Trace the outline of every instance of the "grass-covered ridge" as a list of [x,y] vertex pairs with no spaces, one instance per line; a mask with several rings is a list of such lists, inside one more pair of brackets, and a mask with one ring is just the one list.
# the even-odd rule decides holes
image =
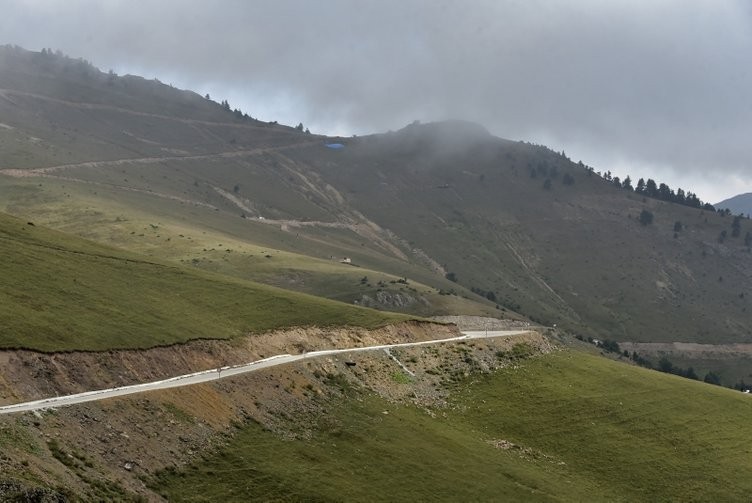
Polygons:
[[102,350],[121,348],[145,348],[182,342],[198,338],[226,338],[290,326],[335,326],[348,325],[374,327],[404,318],[223,276],[165,264],[33,225],[0,213],[0,274],[3,284],[0,294],[0,348],[25,348],[43,351]]
[[748,440],[752,434],[752,399],[744,394],[572,351],[565,351],[533,359],[484,377],[474,376],[456,389],[450,407],[432,416],[412,406],[396,406],[373,396],[363,400],[349,400],[332,409],[311,440],[284,441],[256,425],[246,426],[224,450],[182,473],[163,473],[157,480],[158,490],[174,501],[243,501],[255,498],[283,501],[744,501],[752,489],[752,480],[746,475],[752,465]]

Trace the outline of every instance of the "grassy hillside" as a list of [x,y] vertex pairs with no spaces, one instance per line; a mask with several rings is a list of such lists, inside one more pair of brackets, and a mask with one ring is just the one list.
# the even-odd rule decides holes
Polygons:
[[[380,294],[388,294],[391,301],[382,304],[370,303],[373,307],[422,316],[444,314],[499,315],[495,305],[417,264],[387,257],[363,243],[356,234],[346,230],[307,228],[281,230],[280,226],[204,208],[105,187],[87,187],[47,178],[40,183],[31,178],[19,180],[0,176],[0,208],[29,220],[159,260],[165,260],[195,269],[218,273],[353,304],[377,299]],[[341,264],[340,260],[346,256],[352,259],[352,265]],[[459,295],[443,295],[439,292],[456,290]]]
[[253,424],[243,428],[223,450],[183,472],[162,472],[154,485],[172,501],[244,501],[250,498],[280,501],[662,501],[740,501],[746,499],[752,486],[746,473],[752,466],[747,440],[752,432],[748,419],[752,409],[750,396],[572,351],[564,351],[536,358],[483,377],[474,376],[458,385],[448,407],[431,414],[411,406],[399,406],[371,396],[361,400],[348,400],[331,409],[310,440],[283,440]]
[[[545,324],[555,324],[580,334],[623,341],[681,341],[723,343],[752,342],[749,283],[752,278],[752,256],[745,238],[752,225],[743,219],[736,236],[729,216],[652,199],[616,186],[563,155],[541,146],[495,138],[478,126],[455,122],[411,126],[393,133],[359,138],[328,139],[244,119],[208,100],[151,81],[132,86],[132,79],[111,78],[104,73],[65,70],[64,59],[53,64],[39,55],[29,54],[0,61],[9,69],[0,82],[8,99],[0,101],[0,115],[8,128],[0,126],[0,150],[5,154],[0,171],[0,209],[102,241],[208,270],[350,302],[386,295],[375,306],[423,315],[459,312],[502,315],[517,311]],[[234,247],[293,253],[283,261],[245,261],[238,255],[215,256],[215,251],[230,238]],[[349,256],[355,265],[383,275],[385,287],[358,281],[375,273],[330,275],[331,265],[320,262]],[[410,304],[394,296],[412,292],[389,283],[405,276],[420,293]],[[194,247],[175,247],[180,234],[192,236]],[[653,222],[642,226],[638,217],[644,210],[653,213]],[[344,150],[327,149],[326,141],[343,142]],[[146,105],[161,102],[156,118]],[[37,74],[46,85],[30,81]]]
[[[506,141],[478,133],[448,146],[444,139],[463,134],[462,126],[450,123],[436,126],[415,126],[405,131],[350,142],[347,148],[334,154],[309,148],[291,150],[285,155],[321,174],[324,183],[335,185],[357,210],[401,236],[410,236],[411,241],[449,269],[465,287],[494,292],[498,302],[549,324],[556,323],[575,331],[608,333],[610,338],[624,340],[747,341],[751,313],[746,295],[752,270],[752,261],[744,237],[752,228],[747,220],[742,220],[737,238],[733,236],[732,219],[715,213],[648,198],[628,190],[618,189],[596,174],[543,147]],[[637,219],[644,209],[654,215],[653,223],[643,226]]]
[[3,287],[0,291],[0,348],[26,348],[45,351],[88,350],[106,350],[118,348],[144,348],[181,342],[197,338],[225,338],[295,325],[351,325],[373,327],[404,318],[214,274],[152,261],[142,256],[127,253],[33,225],[0,213],[0,253],[5,258],[0,265]]
[[178,90],[170,85],[136,76],[118,76],[101,71],[87,62],[62,55],[47,54],[0,46],[0,110],[4,127],[0,127],[0,147],[3,153],[2,168],[17,168],[40,167],[94,160],[193,155],[215,150],[219,144],[230,150],[274,145],[291,136],[302,137],[291,128],[264,123],[234,112],[191,91]]
[[[422,315],[456,313],[493,314],[495,305],[446,280],[412,253],[408,243],[391,243],[387,231],[374,231],[368,222],[343,212],[335,189],[320,188],[315,174],[307,174],[286,163],[280,153],[292,146],[312,143],[323,149],[324,139],[282,126],[253,121],[200,96],[153,81],[108,75],[76,59],[0,47],[0,110],[0,210],[90,238],[170,260],[187,261],[194,267],[220,272],[351,303],[366,301],[376,307]],[[260,269],[226,255],[222,261],[212,260],[210,250],[230,239],[239,244],[295,253],[294,263],[266,262]],[[380,272],[378,280],[361,285],[362,276],[377,277],[372,272],[333,274],[319,261],[352,257],[354,265]],[[413,301],[393,298],[407,291],[390,283],[406,276],[420,292]],[[173,245],[180,234],[193,236],[193,248],[178,250]],[[159,224],[162,241],[149,240],[153,224]],[[3,170],[36,177],[19,179],[3,176]],[[287,225],[287,219],[326,225]],[[437,291],[454,289],[460,296],[440,296]],[[389,294],[386,301],[375,302],[381,291]],[[266,217],[266,224],[259,224],[259,217]],[[207,241],[195,239],[207,233]],[[33,172],[52,167],[52,172]],[[271,219],[283,219],[271,226]]]

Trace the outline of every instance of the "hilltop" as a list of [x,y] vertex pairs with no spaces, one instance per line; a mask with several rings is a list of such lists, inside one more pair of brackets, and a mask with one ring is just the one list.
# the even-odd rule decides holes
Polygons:
[[[418,316],[472,315],[440,318],[471,321],[479,331],[508,323],[542,328],[516,336],[308,359],[214,382],[100,401],[32,414],[0,416],[0,498],[143,501],[209,499],[244,501],[251,497],[281,500],[622,500],[740,500],[748,494],[749,395],[630,365],[614,340],[656,361],[674,348],[692,347],[693,354],[670,357],[700,374],[723,367],[726,385],[751,374],[748,357],[752,228],[748,220],[715,211],[693,194],[653,182],[628,184],[544,146],[498,138],[479,125],[460,121],[414,123],[394,132],[347,138],[318,136],[299,128],[258,121],[227,103],[152,80],[100,71],[87,62],[48,51],[38,53],[0,46],[0,247],[4,288],[0,293],[0,402],[6,404],[136,383],[314,349],[430,339],[457,333],[457,327],[412,321]],[[610,360],[587,337],[609,342]]]
[[[325,138],[273,123],[262,123],[204,97],[159,83],[99,72],[69,58],[5,48],[0,107],[7,128],[0,129],[0,147],[7,153],[0,167],[0,207],[7,212],[98,241],[192,267],[353,303],[419,315],[474,314],[529,319],[585,336],[633,342],[688,342],[726,344],[749,341],[750,224],[745,218],[738,222],[711,209],[663,200],[617,186],[611,176],[543,146],[493,137],[483,127],[458,121],[411,125],[396,132],[352,138]],[[338,150],[325,147],[329,142],[343,145]],[[250,260],[236,249],[258,258]]]
[[[348,142],[348,148],[334,154],[306,146],[290,150],[286,156],[321,176],[324,183],[335,187],[356,210],[399,236],[409,236],[410,241],[427,253],[461,284],[477,292],[491,293],[498,303],[549,325],[555,323],[586,334],[597,332],[618,340],[656,341],[729,342],[747,340],[749,315],[745,298],[750,271],[750,255],[744,238],[751,229],[747,220],[740,221],[738,232],[733,232],[732,220],[709,210],[661,201],[614,185],[592,171],[544,147],[479,135],[467,137],[449,147],[427,126],[422,131],[370,137]],[[652,216],[649,224],[639,221],[643,211]]]

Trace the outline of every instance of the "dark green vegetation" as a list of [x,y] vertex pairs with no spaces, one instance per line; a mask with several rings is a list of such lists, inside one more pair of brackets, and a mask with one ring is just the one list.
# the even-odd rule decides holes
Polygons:
[[3,287],[0,291],[0,348],[26,348],[44,351],[103,350],[118,348],[144,348],[202,338],[221,339],[283,327],[314,325],[320,326],[343,325],[374,327],[405,318],[241,280],[154,261],[57,232],[0,214],[0,253],[4,258],[0,265]]
[[310,440],[284,441],[254,424],[242,428],[225,449],[184,472],[163,472],[155,484],[174,501],[238,501],[254,497],[283,501],[405,501],[428,500],[457,501],[741,501],[748,496],[752,483],[746,475],[752,460],[747,439],[752,433],[748,418],[752,411],[752,400],[740,393],[568,350],[524,361],[518,366],[457,385],[448,409],[431,416],[413,406],[395,406],[372,396],[362,401],[351,400],[334,407]]

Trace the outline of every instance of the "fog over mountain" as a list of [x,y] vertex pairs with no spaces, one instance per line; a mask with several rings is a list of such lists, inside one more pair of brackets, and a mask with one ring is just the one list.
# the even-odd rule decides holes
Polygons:
[[412,121],[456,118],[479,122],[498,136],[547,144],[601,170],[610,170],[619,176],[648,177],[697,192],[703,200],[716,201],[752,189],[752,72],[752,8],[744,1],[566,2],[520,1],[346,1],[308,2],[303,0],[198,2],[193,0],[140,1],[96,1],[0,0],[0,42],[37,50],[47,46],[120,73],[137,73],[226,100],[257,118],[295,124],[301,121],[313,131],[349,135],[396,129]]

